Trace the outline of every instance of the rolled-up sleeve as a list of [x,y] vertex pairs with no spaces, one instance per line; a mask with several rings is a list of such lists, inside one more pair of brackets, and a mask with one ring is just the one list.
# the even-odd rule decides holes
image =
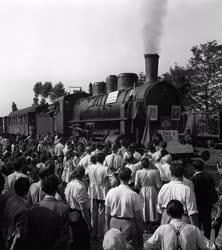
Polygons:
[[212,250],[216,249],[214,244],[203,235],[202,235],[200,231],[196,226],[195,230],[197,242],[199,248],[202,249],[208,249]]

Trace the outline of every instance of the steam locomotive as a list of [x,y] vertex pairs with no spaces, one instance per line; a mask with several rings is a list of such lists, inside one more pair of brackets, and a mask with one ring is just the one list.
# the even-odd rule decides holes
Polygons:
[[130,139],[140,142],[145,145],[150,141],[153,134],[158,133],[162,134],[165,140],[174,142],[174,148],[168,151],[179,151],[179,153],[193,153],[193,148],[178,144],[178,121],[180,118],[181,105],[179,95],[176,88],[172,84],[165,81],[158,80],[158,70],[159,56],[156,54],[145,54],[146,79],[142,85],[138,79],[138,75],[133,73],[124,73],[117,75],[111,75],[106,78],[106,82],[97,82],[92,85],[92,95],[80,90],[54,100],[52,104],[40,106],[33,106],[26,109],[11,113],[6,117],[0,119],[1,133],[28,135],[32,134],[42,138],[48,133],[52,134],[59,133],[65,137],[74,136],[77,141],[85,144],[89,141],[106,141],[115,142],[124,137]]

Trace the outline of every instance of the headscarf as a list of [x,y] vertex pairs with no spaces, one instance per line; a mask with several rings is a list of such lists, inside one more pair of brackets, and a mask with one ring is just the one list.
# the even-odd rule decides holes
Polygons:
[[103,249],[106,250],[126,250],[126,241],[122,232],[115,228],[112,228],[105,234],[103,242]]

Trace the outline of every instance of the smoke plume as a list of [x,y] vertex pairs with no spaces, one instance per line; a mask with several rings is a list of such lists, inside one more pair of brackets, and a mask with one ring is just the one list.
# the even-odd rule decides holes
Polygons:
[[143,29],[144,49],[144,53],[158,53],[160,49],[160,43],[163,30],[163,27],[166,14],[167,10],[167,4],[168,0],[142,0],[142,13]]

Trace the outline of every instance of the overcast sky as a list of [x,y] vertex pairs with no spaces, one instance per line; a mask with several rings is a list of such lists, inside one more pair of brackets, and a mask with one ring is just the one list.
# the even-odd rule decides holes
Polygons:
[[[141,7],[143,0],[15,0],[0,0],[0,84],[1,88],[0,95],[0,115],[7,115],[11,109],[11,101],[15,102],[19,108],[30,106],[33,98],[33,85],[38,81],[55,83],[61,80],[65,85],[67,91],[69,86],[81,86],[88,91],[88,82],[102,81],[110,74],[118,74],[122,72],[133,72],[138,73],[144,70],[144,49],[142,33],[144,12]],[[222,43],[222,0],[168,0],[165,16],[163,20],[163,27],[159,53],[160,57],[159,75],[165,72],[176,63],[184,66],[191,55],[190,50],[192,46],[216,39],[218,43]],[[154,0],[145,0],[149,2]]]

